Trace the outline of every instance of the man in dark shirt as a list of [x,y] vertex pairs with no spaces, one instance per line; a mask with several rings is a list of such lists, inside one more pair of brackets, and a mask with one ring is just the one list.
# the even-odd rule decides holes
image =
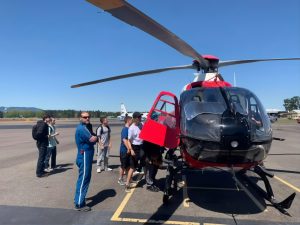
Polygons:
[[49,115],[45,115],[41,120],[37,122],[37,134],[38,138],[36,143],[39,153],[37,164],[36,172],[36,176],[40,178],[45,176],[46,172],[44,170],[44,163],[47,152],[48,140],[48,124],[46,124],[50,121],[50,117]]

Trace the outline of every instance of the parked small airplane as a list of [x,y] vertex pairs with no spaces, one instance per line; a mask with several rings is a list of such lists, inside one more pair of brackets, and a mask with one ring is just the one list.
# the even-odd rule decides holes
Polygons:
[[[126,108],[124,103],[121,103],[121,109],[120,114],[121,112],[120,116],[116,117],[120,120],[123,121],[126,116],[128,116],[132,117],[133,115],[133,113],[131,112],[127,112]],[[144,112],[140,113],[142,114],[142,121],[146,120],[148,113],[149,112]]]
[[120,114],[121,112],[120,116],[116,117],[120,120],[125,120],[123,119],[127,116],[131,116],[131,118],[133,113],[131,113],[127,112],[126,108],[124,103],[121,103],[121,109]]

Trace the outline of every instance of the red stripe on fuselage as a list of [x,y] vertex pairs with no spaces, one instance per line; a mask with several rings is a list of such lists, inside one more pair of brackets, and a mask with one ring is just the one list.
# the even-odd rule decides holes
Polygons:
[[245,163],[228,165],[228,164],[219,163],[209,162],[197,160],[191,157],[186,150],[183,150],[183,156],[186,162],[191,168],[200,169],[211,167],[213,168],[228,167],[239,168],[240,170],[245,169],[247,170],[254,166],[258,164],[257,162],[253,163]]
[[231,87],[233,86],[229,83],[225,81],[197,81],[199,82],[194,82],[189,84],[186,86],[186,90],[189,90],[196,87]]

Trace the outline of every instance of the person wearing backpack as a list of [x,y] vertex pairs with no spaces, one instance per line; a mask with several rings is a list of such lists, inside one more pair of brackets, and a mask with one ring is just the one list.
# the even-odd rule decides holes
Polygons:
[[107,171],[111,171],[112,169],[108,167],[109,151],[111,148],[111,143],[110,136],[111,130],[108,124],[108,120],[107,117],[101,117],[100,120],[100,125],[97,129],[96,132],[98,139],[97,148],[98,152],[97,159],[97,173],[99,173],[104,170]]
[[44,163],[46,156],[47,152],[48,140],[48,124],[47,124],[50,120],[50,116],[48,115],[44,115],[42,119],[42,120],[37,121],[37,124],[33,126],[32,133],[34,140],[36,140],[36,144],[39,153],[38,158],[36,170],[36,176],[39,178],[44,177],[46,173],[44,170]]

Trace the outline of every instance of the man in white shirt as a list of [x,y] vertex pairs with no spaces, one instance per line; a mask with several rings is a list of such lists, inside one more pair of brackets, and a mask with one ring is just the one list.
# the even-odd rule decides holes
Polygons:
[[133,150],[135,154],[136,166],[136,171],[139,173],[143,173],[142,169],[145,165],[145,154],[143,148],[143,140],[139,138],[140,133],[143,126],[142,122],[141,124],[142,114],[138,112],[134,112],[133,115],[133,122],[128,131],[128,139],[130,142]]

